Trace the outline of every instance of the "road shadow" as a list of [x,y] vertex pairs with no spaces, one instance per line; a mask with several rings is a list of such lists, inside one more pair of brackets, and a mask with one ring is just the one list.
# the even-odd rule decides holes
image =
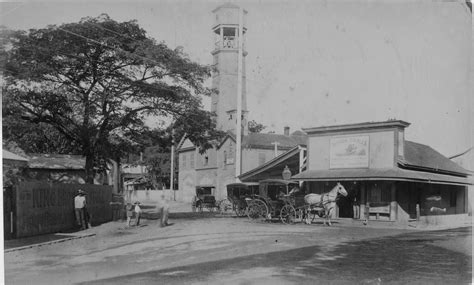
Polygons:
[[[164,284],[216,284],[225,280],[237,280],[239,284],[260,284],[255,280],[266,281],[276,279],[284,284],[325,284],[329,283],[358,284],[382,284],[387,283],[404,284],[408,283],[425,284],[468,284],[472,279],[472,261],[470,256],[434,245],[433,240],[441,240],[461,238],[471,235],[470,229],[464,229],[427,232],[412,232],[399,235],[349,242],[333,243],[329,240],[323,241],[318,245],[282,251],[252,255],[215,261],[198,263],[193,265],[177,267],[163,270],[158,270],[84,283],[82,284],[128,284],[132,283],[149,284],[159,283]],[[255,279],[254,274],[267,274]]]

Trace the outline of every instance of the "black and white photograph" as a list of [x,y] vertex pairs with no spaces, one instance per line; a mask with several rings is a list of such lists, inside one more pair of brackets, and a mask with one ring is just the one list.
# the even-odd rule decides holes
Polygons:
[[0,1],[0,72],[2,96],[2,249],[1,284],[295,284],[473,284],[472,219],[474,200],[474,28],[471,0],[224,0],[64,1]]

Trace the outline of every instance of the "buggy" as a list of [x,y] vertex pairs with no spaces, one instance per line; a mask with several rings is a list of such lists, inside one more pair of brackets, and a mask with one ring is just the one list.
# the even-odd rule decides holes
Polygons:
[[213,191],[214,187],[209,186],[209,187],[198,186],[197,188],[196,186],[196,194],[193,200],[192,205],[192,211],[194,212],[198,211],[199,212],[203,212],[204,207],[205,208],[210,212],[214,212],[214,210],[218,208],[218,204],[216,202],[215,196],[213,195]]
[[246,199],[253,199],[258,192],[259,183],[232,183],[227,185],[227,200],[230,202],[227,205],[234,211],[237,216],[241,217],[246,215],[247,205]]
[[[278,179],[269,179],[260,181],[259,186],[259,193],[252,199],[247,199],[248,209],[247,214],[250,219],[269,220],[276,218],[281,218],[281,211],[283,210],[285,217],[288,213],[284,212],[290,209],[286,205],[293,202],[290,198],[286,199],[284,197],[293,194],[289,194],[293,189],[299,186],[298,182]],[[302,203],[304,204],[304,200],[302,199]]]

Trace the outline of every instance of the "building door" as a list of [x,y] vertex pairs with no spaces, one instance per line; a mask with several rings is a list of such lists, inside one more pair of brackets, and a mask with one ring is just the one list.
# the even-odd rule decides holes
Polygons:
[[345,197],[341,195],[339,196],[337,201],[337,205],[339,209],[339,217],[342,218],[352,218],[354,217],[353,208],[353,203],[354,199],[358,199],[355,201],[360,201],[360,183],[353,184],[355,183],[352,182],[348,182],[350,183],[343,183],[343,185],[346,189],[348,193],[349,194]]
[[3,187],[3,204],[4,214],[3,212],[4,220],[4,240],[15,238],[15,208],[16,210],[15,203],[15,194],[14,187],[10,186],[11,187]]

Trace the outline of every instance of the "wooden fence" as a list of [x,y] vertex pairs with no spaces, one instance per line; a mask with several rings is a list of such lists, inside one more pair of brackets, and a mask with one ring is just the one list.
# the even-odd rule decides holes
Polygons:
[[13,216],[15,228],[14,237],[22,237],[50,233],[68,230],[74,228],[76,223],[74,213],[74,198],[77,194],[78,190],[81,189],[87,193],[86,197],[88,210],[91,215],[92,226],[102,223],[107,222],[112,220],[112,210],[110,204],[112,200],[112,186],[95,185],[87,184],[56,184],[44,182],[22,182],[16,187],[15,192],[16,199],[15,212]]

